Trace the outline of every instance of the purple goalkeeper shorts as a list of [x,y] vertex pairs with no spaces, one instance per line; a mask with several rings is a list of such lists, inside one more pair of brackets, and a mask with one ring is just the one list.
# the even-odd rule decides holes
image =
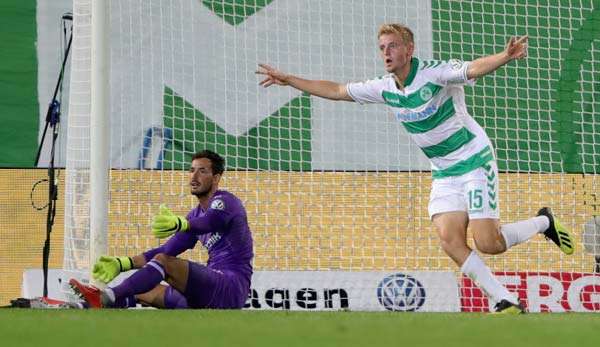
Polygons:
[[189,266],[188,279],[186,289],[183,294],[170,286],[166,289],[164,300],[166,307],[174,309],[187,308],[235,309],[239,309],[243,307],[248,296],[249,290],[249,284],[238,274],[225,270],[223,271],[209,268],[205,266],[192,262],[188,262]]

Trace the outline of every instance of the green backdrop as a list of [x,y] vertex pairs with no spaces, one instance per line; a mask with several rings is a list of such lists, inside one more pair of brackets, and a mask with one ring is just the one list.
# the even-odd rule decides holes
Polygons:
[[505,46],[508,36],[529,34],[529,51],[526,61],[514,62],[477,82],[475,88],[466,88],[466,102],[470,112],[485,129],[495,146],[499,160],[499,169],[525,172],[536,171],[600,173],[600,57],[592,54],[600,48],[600,1],[572,1],[568,0],[539,2],[517,0],[495,1],[432,1],[434,41],[434,56],[439,59],[457,58],[467,60],[498,52]]
[[[510,35],[530,34],[529,55],[526,61],[514,62],[478,82],[473,88],[466,88],[467,104],[471,113],[486,130],[495,145],[499,159],[500,170],[528,172],[577,172],[600,173],[600,98],[599,94],[600,68],[599,50],[600,28],[600,0],[574,1],[548,1],[541,6],[536,2],[512,0],[500,2],[489,0],[477,2],[432,0],[434,59],[457,58],[467,60],[501,51]],[[0,2],[0,39],[6,49],[0,50],[0,115],[3,125],[0,129],[0,145],[4,149],[0,158],[0,167],[32,167],[37,146],[38,120],[35,0],[5,0]],[[248,6],[255,6],[257,11],[276,0],[242,0],[210,1],[206,0],[202,3],[222,18],[227,24],[235,26],[256,12],[247,13]],[[278,169],[304,170],[310,169],[310,153],[304,152],[311,147],[303,146],[298,158],[290,159],[296,163]],[[223,137],[223,146],[235,145],[240,139]],[[296,140],[300,143],[311,140],[308,134]],[[310,108],[310,99],[302,101]],[[174,116],[166,111],[165,118]]]
[[33,167],[37,146],[38,125],[39,119],[37,91],[37,60],[35,43],[36,39],[36,0],[1,0],[0,5],[0,41],[2,45],[0,52],[0,145],[2,149],[0,159],[0,167]]

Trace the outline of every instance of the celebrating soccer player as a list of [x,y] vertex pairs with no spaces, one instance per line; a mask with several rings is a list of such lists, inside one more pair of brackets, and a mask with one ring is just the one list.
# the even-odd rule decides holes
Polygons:
[[412,31],[405,26],[397,24],[384,24],[378,31],[378,45],[387,75],[375,79],[357,83],[340,84],[332,81],[309,80],[285,73],[265,64],[259,64],[258,74],[266,76],[259,84],[265,87],[273,85],[288,85],[302,91],[327,99],[353,101],[360,103],[382,103],[390,106],[407,131],[431,162],[433,180],[429,205],[429,214],[438,231],[442,248],[467,276],[474,280],[496,304],[495,311],[506,313],[522,313],[523,309],[517,297],[502,286],[476,252],[467,245],[466,234],[468,225],[472,228],[476,249],[487,254],[498,254],[541,233],[551,240],[566,254],[573,254],[574,240],[547,207],[540,209],[536,217],[514,223],[499,225],[498,170],[491,142],[482,128],[467,112],[463,86],[473,84],[475,79],[490,73],[513,60],[527,57],[527,36],[511,38],[502,52],[467,62],[458,60],[425,62],[413,57],[414,43]]
[[[82,284],[73,278],[69,282],[75,291],[81,295],[91,308],[110,307],[133,307],[137,301],[160,308],[195,308],[238,309],[243,307],[248,296],[252,272],[253,243],[245,209],[240,200],[229,192],[217,188],[224,171],[224,159],[216,153],[206,150],[193,155],[189,175],[189,182],[192,194],[198,198],[198,206],[189,212],[186,217],[174,215],[167,207],[161,205],[159,213],[152,220],[152,231],[157,238],[172,237],[161,246],[134,257],[122,257],[102,256],[93,268],[93,277],[108,284],[121,272],[133,269],[139,269],[119,285],[102,290]],[[181,253],[194,247],[198,240],[208,249],[208,258],[206,266],[176,257]],[[164,279],[169,286],[160,284]]]

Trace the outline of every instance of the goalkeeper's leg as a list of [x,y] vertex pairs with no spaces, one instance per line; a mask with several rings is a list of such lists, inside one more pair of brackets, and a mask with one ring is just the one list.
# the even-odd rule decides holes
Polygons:
[[112,304],[118,303],[119,299],[130,297],[136,295],[150,292],[156,288],[163,280],[167,280],[170,285],[181,292],[185,291],[187,285],[188,273],[188,261],[160,253],[155,256],[155,257],[132,275],[117,286],[113,288],[109,288],[105,291]]
[[186,298],[177,290],[170,286],[163,285],[159,285],[147,293],[135,295],[136,299],[143,304],[159,308],[176,309],[182,309],[189,308]]
[[189,272],[188,287],[184,294],[190,307],[195,308],[228,309],[241,309],[244,305],[248,297],[250,286],[248,279],[236,272],[224,270],[213,269],[198,263],[189,262]]
[[[234,309],[238,309],[243,307],[248,296],[249,289],[249,285],[248,281],[238,274],[233,272],[216,270],[201,264],[185,261],[184,266],[186,263],[188,268],[187,277],[187,282],[183,291],[179,290],[173,286],[167,286],[159,285],[147,292],[135,295],[138,301],[160,308],[178,309],[191,308]],[[168,277],[166,281],[172,284],[172,277]],[[171,263],[177,259],[172,257]],[[120,299],[116,296],[117,301]],[[119,288],[115,287],[115,291]]]
[[188,274],[188,261],[180,259],[163,254],[157,254],[154,258],[120,284],[112,288],[107,288],[103,291],[91,286],[85,286],[73,279],[69,282],[75,291],[81,294],[93,308],[108,307],[128,307],[135,295],[149,292],[156,288],[163,280],[167,280],[169,284],[179,291],[183,293],[186,289]]

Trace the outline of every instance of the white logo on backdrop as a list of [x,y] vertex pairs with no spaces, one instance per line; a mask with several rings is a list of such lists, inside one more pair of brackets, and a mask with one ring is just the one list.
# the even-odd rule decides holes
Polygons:
[[[229,25],[199,1],[175,0],[168,2],[153,0],[144,1],[143,12],[139,1],[121,0],[111,13],[111,162],[114,167],[136,167],[148,130],[163,125],[163,93],[166,85],[230,134],[236,136],[243,134],[301,93],[289,87],[258,87],[259,77],[254,74],[258,63],[268,63],[288,72],[311,78],[344,82],[368,79],[382,74],[383,68],[377,53],[376,32],[379,25],[386,22],[402,22],[413,28],[418,42],[416,55],[426,59],[432,57],[431,3],[413,0],[390,7],[385,0],[375,0],[369,3],[334,0],[306,0],[301,7],[296,0],[275,0],[236,26]],[[428,168],[428,162],[414,145],[410,144],[406,134],[384,106],[363,106],[311,97],[312,163],[313,169],[385,169]],[[38,29],[38,42],[53,43],[39,47],[39,90],[51,91],[56,76],[48,67],[54,67],[60,38],[56,33],[56,23],[61,14],[72,9],[72,0],[38,0],[38,16],[49,16]],[[144,163],[155,163],[160,152],[152,148],[144,153],[148,158]],[[40,105],[48,104],[47,95],[40,93]],[[150,147],[164,145],[160,137]],[[55,9],[53,22],[47,9]]]

